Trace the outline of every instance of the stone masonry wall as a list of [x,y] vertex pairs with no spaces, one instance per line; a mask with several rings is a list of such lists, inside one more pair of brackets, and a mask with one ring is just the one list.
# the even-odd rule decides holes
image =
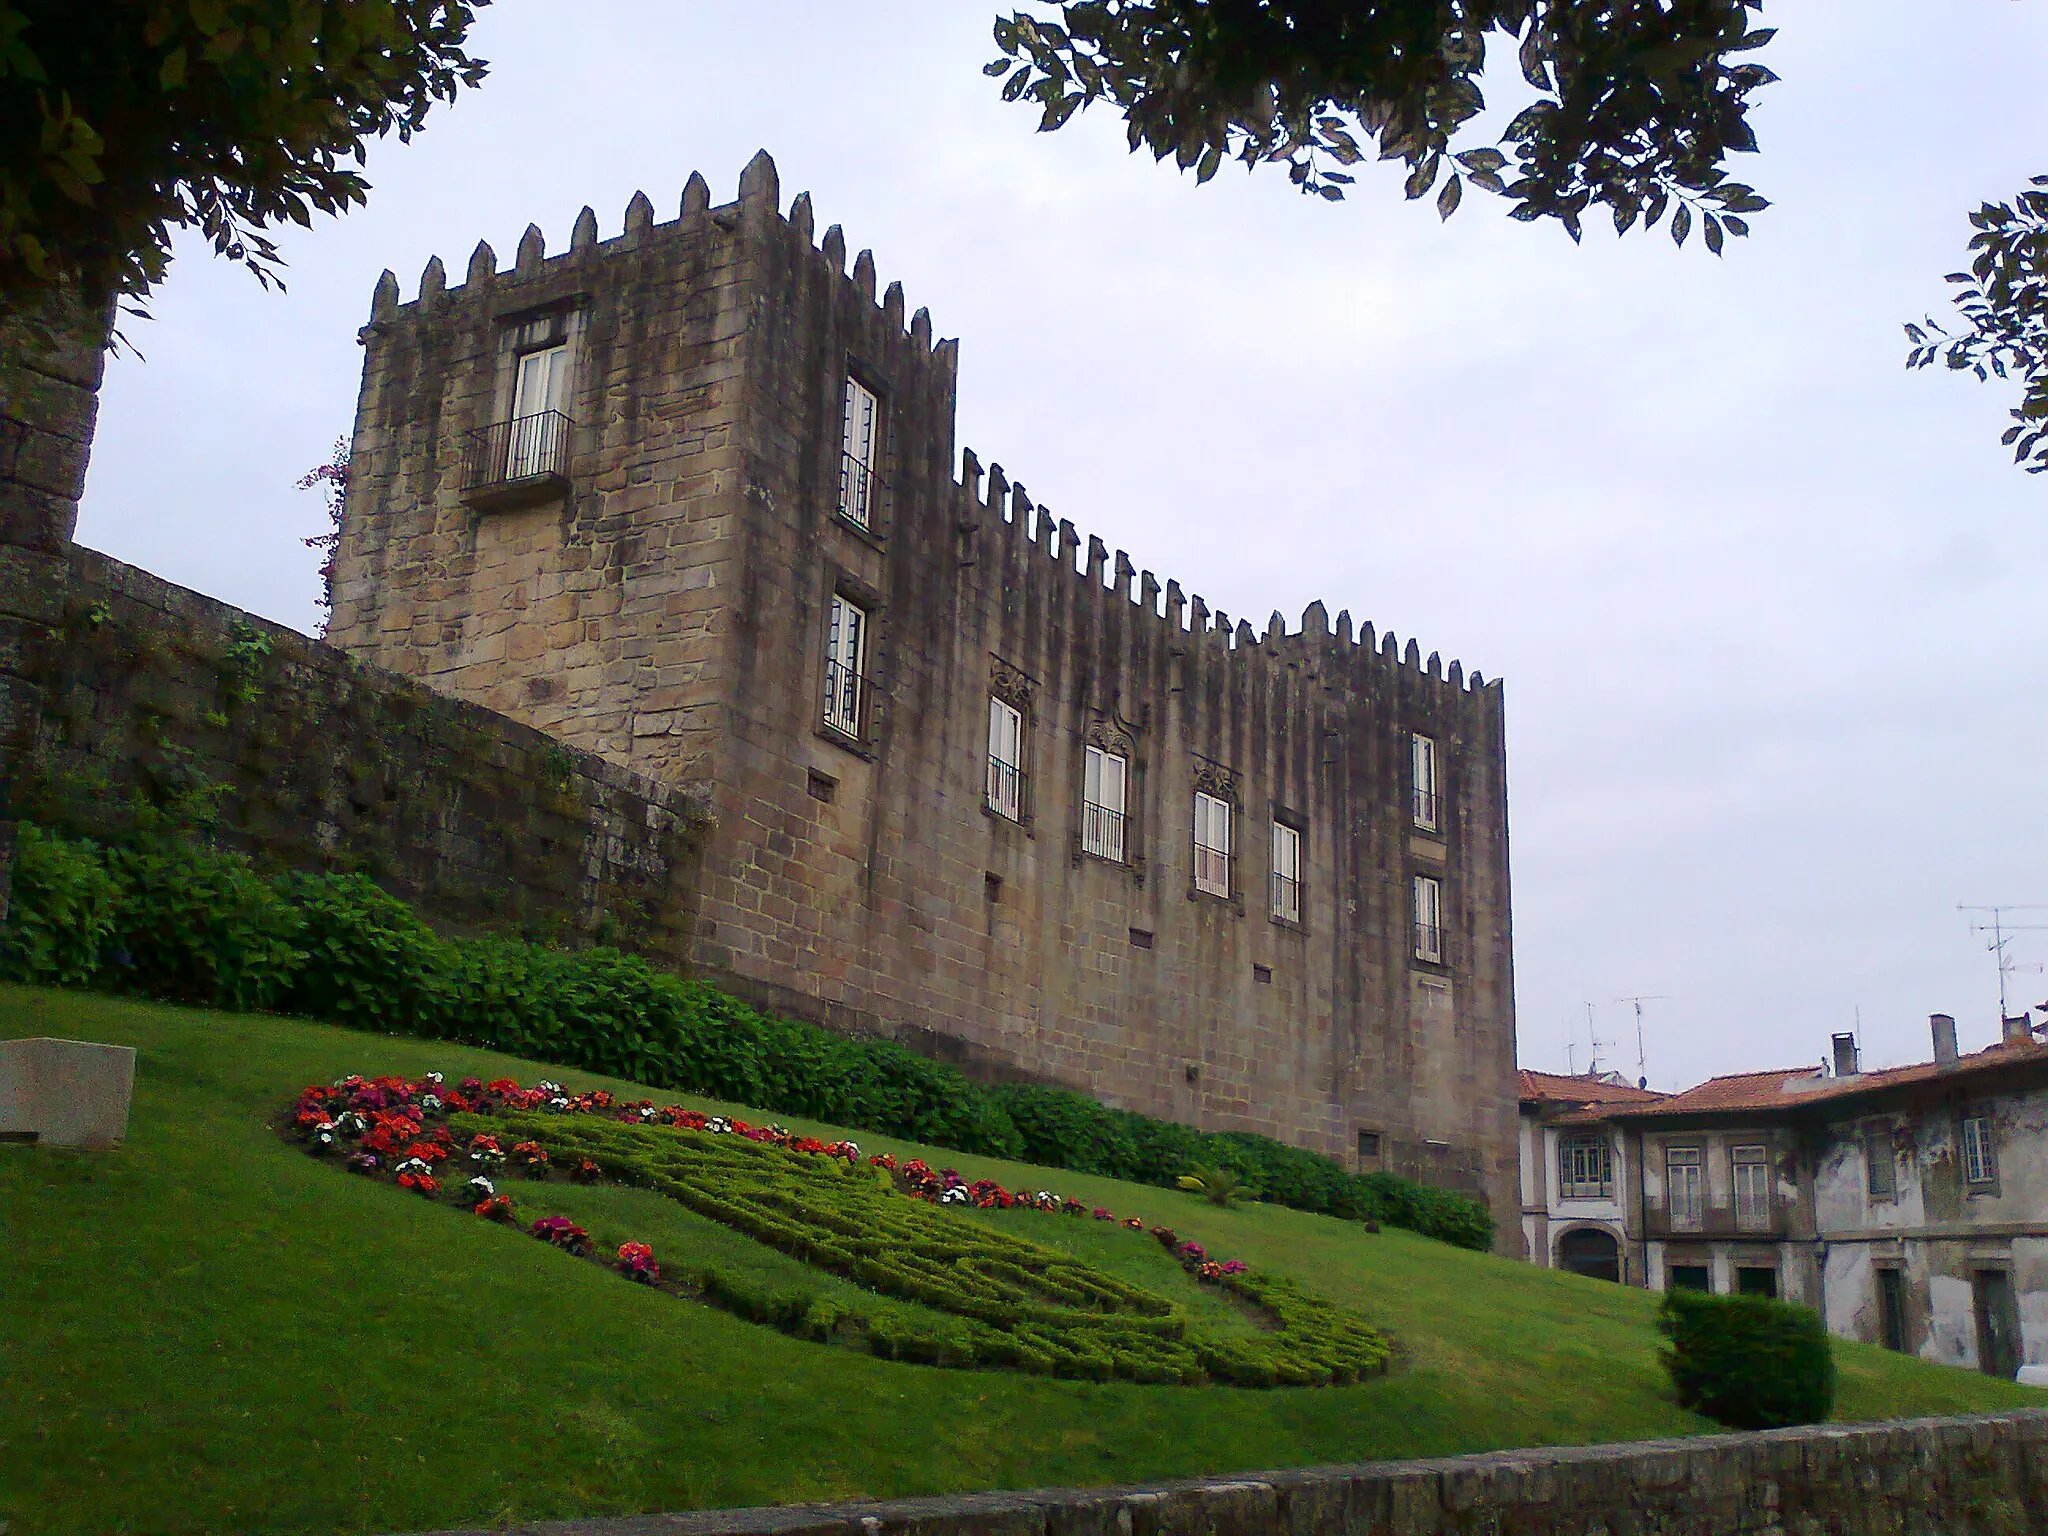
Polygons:
[[1798,1429],[1580,1448],[1519,1450],[1455,1458],[1308,1468],[1126,1489],[1044,1490],[861,1504],[795,1506],[563,1521],[521,1528],[512,1536],[2019,1536],[2048,1529],[2048,1411]]
[[208,822],[220,840],[281,868],[363,870],[450,932],[501,931],[566,942],[605,941],[681,967],[690,954],[700,856],[708,828],[701,801],[502,717],[352,660],[341,652],[75,545],[60,632],[43,671],[48,684],[40,730],[12,810],[21,818],[92,836],[128,832],[139,814]]
[[[1377,1167],[1487,1193],[1498,1211],[1512,1210],[1514,1087],[1501,689],[1314,605],[1292,634],[1276,614],[1263,638],[1154,577],[1078,534],[953,443],[957,354],[860,253],[850,269],[837,227],[815,243],[808,195],[782,213],[775,167],[763,154],[720,208],[695,176],[672,223],[636,195],[620,236],[600,243],[588,209],[559,256],[529,227],[509,271],[482,245],[456,290],[433,262],[409,305],[387,274],[374,299],[339,560],[333,639],[352,653],[709,796],[718,826],[706,855],[695,959],[721,981],[762,1003],[847,1028],[899,1035],[982,1072],[1063,1081],[1128,1107],[1217,1129],[1261,1131],[1354,1161],[1362,1131],[1378,1136]],[[547,314],[570,348],[571,463],[559,493],[519,510],[493,510],[461,485],[466,435],[508,416],[518,339]],[[853,738],[825,728],[821,707],[827,611],[836,592],[868,609],[870,708]],[[865,531],[837,515],[843,390],[850,371],[884,400],[878,515]],[[1133,767],[1128,855],[1116,864],[1082,854],[1079,839],[1081,756],[1090,741],[1128,753]],[[986,808],[987,701],[994,688],[1024,705],[1028,812],[1015,823]],[[1192,890],[1192,794],[1198,782],[1232,800],[1238,866],[1229,900]],[[1268,918],[1270,824],[1278,818],[1303,831],[1306,883],[1302,922]],[[1417,832],[1408,813],[1408,739],[1417,730],[1441,743],[1447,811],[1439,834]],[[1414,960],[1411,877],[1444,882],[1446,963]]]

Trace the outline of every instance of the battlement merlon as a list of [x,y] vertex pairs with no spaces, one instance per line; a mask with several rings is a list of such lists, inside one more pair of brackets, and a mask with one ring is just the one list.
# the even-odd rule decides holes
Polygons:
[[[439,316],[455,305],[482,305],[500,316],[545,301],[584,265],[628,252],[658,252],[661,244],[711,229],[723,238],[772,225],[853,290],[895,335],[943,377],[931,381],[950,395],[957,381],[958,339],[934,337],[930,313],[920,306],[906,323],[903,284],[893,280],[877,299],[877,273],[872,251],[860,250],[848,274],[843,230],[835,223],[816,244],[811,193],[798,193],[785,216],[779,210],[779,173],[764,148],[742,169],[735,201],[714,207],[706,178],[694,171],[686,182],[677,219],[658,224],[646,193],[637,191],[627,205],[620,234],[600,242],[595,211],[586,205],[576,217],[568,249],[547,257],[543,231],[530,223],[519,240],[513,266],[500,270],[491,246],[482,240],[471,254],[465,282],[450,290],[440,257],[427,261],[413,302],[401,303],[395,274],[381,273],[373,293],[371,320],[361,337],[370,346],[388,328]],[[1072,558],[1082,541],[1069,522],[1055,521],[993,462],[985,473],[974,449],[961,448],[955,482],[957,530],[969,542],[983,537],[1020,539],[1040,546],[1050,564],[1062,564],[1082,583],[1105,589],[1171,628],[1198,631],[1233,657],[1272,656],[1296,663],[1310,656],[1357,657],[1389,669],[1403,669],[1453,692],[1499,692],[1500,684],[1454,658],[1446,669],[1435,651],[1424,660],[1414,639],[1403,650],[1390,631],[1378,646],[1369,620],[1354,633],[1349,610],[1341,611],[1333,631],[1321,600],[1311,603],[1293,630],[1276,611],[1260,634],[1241,621],[1234,628],[1196,596],[1190,611],[1174,600],[1183,589],[1144,570],[1138,590],[1132,590],[1133,563],[1122,549],[1114,551],[1116,580],[1105,582],[1108,552],[1098,535],[1087,535],[1088,560]]]

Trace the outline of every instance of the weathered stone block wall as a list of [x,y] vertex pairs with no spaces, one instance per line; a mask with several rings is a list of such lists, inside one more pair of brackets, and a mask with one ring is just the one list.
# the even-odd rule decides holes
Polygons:
[[[763,155],[746,169],[737,203],[714,208],[694,177],[677,221],[659,224],[637,196],[619,238],[599,243],[589,214],[555,258],[531,228],[509,272],[482,246],[461,289],[448,290],[435,262],[409,305],[387,277],[375,299],[337,576],[334,639],[354,653],[711,795],[718,827],[706,859],[696,959],[756,1001],[839,1026],[900,1035],[985,1072],[1061,1080],[1124,1106],[1217,1129],[1261,1131],[1354,1161],[1360,1130],[1377,1133],[1382,1168],[1486,1193],[1500,1213],[1513,1209],[1515,1092],[1502,691],[1313,606],[1295,635],[1276,617],[1263,639],[1116,557],[1061,523],[968,454],[955,478],[956,350],[858,255],[834,226],[815,244],[808,196],[782,212],[775,168]],[[524,512],[491,511],[459,488],[462,436],[508,415],[516,335],[529,316],[561,309],[572,354],[573,456],[563,493]],[[825,729],[821,707],[827,615],[835,591],[868,609],[870,707],[856,740]],[[881,498],[868,530],[838,516],[843,385],[850,370],[884,398]],[[1083,856],[1078,839],[1083,748],[1091,740],[1130,754],[1130,851],[1120,864]],[[1029,814],[1018,824],[986,809],[988,694],[995,687],[1025,704]],[[1198,780],[1234,801],[1238,892],[1220,901],[1192,889],[1192,796]],[[1307,907],[1297,925],[1268,918],[1269,829],[1277,814],[1304,831]],[[1410,732],[1441,743],[1446,810],[1440,835],[1415,832],[1407,807]],[[1422,873],[1445,884],[1446,963],[1414,960],[1410,879]]]
[[334,649],[81,547],[73,547],[62,626],[44,668],[46,695],[40,728],[12,810],[22,818],[94,836],[129,831],[138,812],[208,817],[219,839],[284,868],[364,871],[449,931],[503,931],[569,942],[606,941],[679,967],[689,961],[700,855],[708,828],[701,800],[512,721],[354,660]]
[[1444,1459],[1309,1468],[1127,1489],[1046,1490],[863,1504],[797,1506],[565,1521],[523,1528],[532,1536],[1036,1536],[2019,1536],[2048,1529],[2048,1411],[1796,1429],[1584,1448],[1526,1450]]

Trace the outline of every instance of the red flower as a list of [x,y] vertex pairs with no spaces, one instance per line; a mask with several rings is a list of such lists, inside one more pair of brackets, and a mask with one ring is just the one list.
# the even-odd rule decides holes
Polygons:
[[431,1197],[438,1193],[439,1187],[438,1181],[429,1175],[409,1172],[399,1175],[397,1182],[399,1187],[414,1191],[424,1196]]
[[619,1247],[617,1257],[617,1267],[630,1278],[643,1283],[651,1283],[659,1277],[659,1267],[654,1261],[651,1247],[647,1244],[628,1241]]

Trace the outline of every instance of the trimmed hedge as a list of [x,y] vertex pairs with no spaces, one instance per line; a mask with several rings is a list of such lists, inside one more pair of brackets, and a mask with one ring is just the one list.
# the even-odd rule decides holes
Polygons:
[[1734,1429],[1758,1429],[1824,1421],[1832,1410],[1837,1375],[1821,1315],[1811,1309],[1768,1298],[1738,1295],[1717,1296],[1685,1288],[1665,1292],[1657,1322],[1671,1344],[1662,1356],[1676,1388],[1679,1403]]
[[1272,1202],[1343,1218],[1376,1220],[1471,1249],[1488,1249],[1493,1225],[1482,1201],[1385,1175],[1354,1175],[1330,1159],[1259,1135],[1212,1133],[1104,1106],[1082,1094],[1056,1088],[984,1085],[890,1041],[856,1039],[756,1011],[704,982],[684,980],[611,949],[563,950],[500,938],[446,939],[433,932],[410,907],[360,875],[263,877],[246,857],[185,839],[106,849],[22,825],[10,919],[0,930],[0,976],[31,983],[112,990],[200,1006],[289,1012],[368,1029],[439,1038],[943,1147],[1166,1186],[1193,1167],[1229,1167]]
[[1250,1272],[1220,1282],[1263,1309],[1276,1325],[1251,1337],[1217,1338],[1174,1302],[1082,1259],[896,1193],[880,1170],[707,1132],[524,1111],[456,1114],[449,1123],[460,1138],[492,1130],[503,1140],[540,1141],[558,1161],[589,1159],[615,1180],[660,1192],[701,1215],[882,1296],[915,1303],[948,1316],[944,1324],[925,1326],[758,1287],[739,1275],[707,1269],[697,1278],[705,1296],[747,1317],[805,1337],[829,1337],[834,1329],[861,1334],[874,1354],[965,1367],[994,1367],[1083,1379],[1193,1385],[1209,1379],[1252,1388],[1353,1382],[1384,1370],[1391,1352],[1383,1334],[1278,1276]]

